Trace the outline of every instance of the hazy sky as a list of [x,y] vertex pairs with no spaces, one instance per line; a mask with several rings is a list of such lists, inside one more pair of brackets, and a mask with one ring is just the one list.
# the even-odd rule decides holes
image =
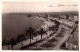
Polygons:
[[78,11],[78,3],[76,2],[51,2],[53,3],[49,2],[7,2],[5,3],[6,2],[2,3],[2,12],[4,13],[17,12],[56,12],[69,11]]

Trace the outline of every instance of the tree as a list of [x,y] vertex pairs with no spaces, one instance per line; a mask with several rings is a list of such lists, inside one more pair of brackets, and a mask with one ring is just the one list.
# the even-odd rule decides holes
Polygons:
[[23,47],[23,40],[26,40],[26,38],[24,34],[21,34],[17,36],[17,42],[21,42],[21,46]]
[[59,27],[60,23],[56,20],[54,20],[50,19],[50,21],[55,23],[55,27]]
[[15,39],[11,38],[6,44],[6,45],[10,45],[12,49],[12,51],[15,44],[16,46],[16,42]]
[[50,26],[52,27],[49,27],[49,31],[50,30],[54,31],[54,26]]
[[41,41],[42,39],[42,35],[47,32],[45,30],[44,31],[42,27],[38,33],[39,34],[41,34]]
[[58,21],[50,19],[52,23],[53,21],[55,25],[53,26],[54,28],[54,30],[58,30],[60,23]]
[[27,36],[27,33],[30,37],[30,45],[31,43],[32,34],[34,34],[35,30],[35,29],[31,27],[29,27],[29,28],[25,30]]

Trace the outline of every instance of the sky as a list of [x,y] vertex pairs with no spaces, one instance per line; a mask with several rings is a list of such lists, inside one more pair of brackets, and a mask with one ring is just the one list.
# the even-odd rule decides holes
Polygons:
[[61,12],[68,11],[66,12],[71,11],[78,11],[78,2],[3,2],[2,5],[2,13],[11,13],[24,12]]

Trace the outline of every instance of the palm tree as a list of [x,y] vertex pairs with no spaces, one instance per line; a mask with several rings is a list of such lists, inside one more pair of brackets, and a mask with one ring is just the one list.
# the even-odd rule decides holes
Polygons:
[[41,41],[42,39],[42,35],[47,32],[45,30],[44,31],[42,27],[38,33],[39,34],[41,34]]
[[30,45],[31,43],[32,34],[34,34],[35,30],[35,29],[31,27],[29,27],[29,28],[25,30],[27,36],[28,34],[30,37]]
[[17,42],[21,42],[21,46],[23,47],[23,40],[26,40],[26,38],[24,34],[21,34],[17,36]]
[[10,45],[12,49],[12,51],[15,44],[16,46],[16,42],[15,39],[11,38],[12,39],[8,41],[7,45]]

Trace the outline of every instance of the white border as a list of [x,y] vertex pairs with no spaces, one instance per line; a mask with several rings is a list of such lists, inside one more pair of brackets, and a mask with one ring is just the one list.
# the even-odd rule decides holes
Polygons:
[[[10,50],[8,51],[8,50],[2,50],[2,10],[1,9],[2,9],[2,4],[1,4],[2,2],[61,2],[62,1],[62,2],[79,2],[79,9],[80,9],[80,1],[79,0],[2,0],[2,1],[0,0],[0,52],[10,52],[13,51],[13,52],[19,52],[20,51],[20,52],[23,52],[24,51],[24,52],[27,52],[28,51],[28,52],[34,52],[34,50]],[[41,50],[41,51],[40,50],[35,51],[36,52],[39,51],[39,52],[48,52],[49,51],[49,52],[79,52],[80,51],[80,48],[79,48],[79,51],[69,51],[69,50],[66,51],[65,50],[63,51],[63,50]],[[79,29],[80,29],[80,24],[79,24]],[[79,22],[80,22],[80,18],[79,18]],[[79,44],[80,44],[80,40],[79,40]],[[80,38],[80,35],[79,35]],[[80,47],[80,45],[79,46]],[[80,11],[79,11],[80,12]],[[80,15],[80,14],[79,14]],[[80,16],[79,16],[80,17]],[[80,32],[80,31],[79,31]],[[79,34],[80,34],[80,33]]]

